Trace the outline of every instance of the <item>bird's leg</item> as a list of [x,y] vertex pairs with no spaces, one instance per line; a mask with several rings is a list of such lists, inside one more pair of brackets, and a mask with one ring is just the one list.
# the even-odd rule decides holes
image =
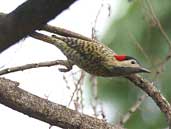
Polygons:
[[61,72],[67,72],[71,70],[73,65],[75,65],[71,62],[73,61],[67,60],[63,60],[63,63],[60,64],[63,65],[67,68],[59,68],[58,70]]

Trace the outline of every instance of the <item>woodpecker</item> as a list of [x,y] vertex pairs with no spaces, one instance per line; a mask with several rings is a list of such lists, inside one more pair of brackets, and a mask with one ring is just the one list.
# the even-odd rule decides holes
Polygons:
[[144,72],[148,73],[151,72],[147,69],[141,66],[138,61],[134,58],[129,56],[116,54],[113,50],[109,48],[102,43],[95,41],[90,41],[76,38],[72,37],[66,37],[54,35],[52,35],[53,40],[55,41],[51,44],[53,44],[61,50],[63,54],[67,57],[68,61],[68,65],[67,69],[60,69],[60,71],[64,72],[68,71],[73,67],[71,66],[76,65],[87,72],[93,75],[98,76],[108,77],[121,76],[126,76],[132,74]]

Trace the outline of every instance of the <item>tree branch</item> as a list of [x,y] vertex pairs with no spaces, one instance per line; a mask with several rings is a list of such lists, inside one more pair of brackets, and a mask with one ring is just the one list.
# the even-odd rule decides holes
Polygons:
[[118,123],[118,125],[122,125],[123,126],[130,118],[135,111],[137,111],[137,108],[138,110],[143,101],[147,98],[147,94],[143,94],[143,95],[139,97],[137,101],[133,104],[126,114],[123,115],[121,119]]
[[42,30],[52,33],[60,35],[67,37],[72,37],[81,39],[89,41],[94,41],[96,40],[92,40],[92,39],[77,33],[73,32],[69,30],[64,29],[62,28],[49,25],[45,25],[45,26],[41,28]]
[[49,61],[37,63],[33,63],[19,66],[7,68],[0,70],[0,75],[2,75],[14,72],[21,71],[34,68],[44,67],[48,67],[56,65],[62,65],[66,67],[66,68],[70,67],[67,65],[69,65],[67,60],[57,60],[53,61]]
[[0,52],[1,52],[20,40],[33,32],[34,30],[39,29],[44,25],[50,20],[54,18],[64,10],[70,6],[75,0],[28,0],[10,13],[6,15],[1,13],[0,16]]
[[45,122],[50,124],[51,125],[57,126],[62,128],[73,129],[123,129],[120,127],[116,128],[106,122],[102,120],[98,119],[82,114],[79,113],[73,110],[69,109],[64,106],[51,102],[46,99],[44,99],[30,93],[19,88],[19,83],[3,78],[0,78],[0,103],[1,103],[15,110],[23,113],[29,116]]
[[170,127],[171,123],[171,108],[170,104],[166,99],[160,92],[153,84],[154,83],[149,82],[149,81],[144,79],[139,75],[131,75],[127,77],[126,78],[128,79],[138,87],[148,94],[154,101],[158,106],[163,113],[165,114],[167,121]]

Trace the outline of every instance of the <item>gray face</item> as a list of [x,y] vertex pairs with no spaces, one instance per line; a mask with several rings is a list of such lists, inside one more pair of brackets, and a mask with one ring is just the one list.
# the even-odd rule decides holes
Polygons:
[[114,66],[110,69],[111,73],[115,76],[129,75],[132,74],[144,72],[148,73],[151,72],[147,69],[142,67],[136,60],[137,59],[131,58],[129,58],[129,59],[118,62],[118,64]]
[[145,73],[150,73],[150,71],[148,69],[144,68],[139,68],[125,67],[114,67],[109,71],[111,72],[110,76],[124,76],[138,73],[147,72]]

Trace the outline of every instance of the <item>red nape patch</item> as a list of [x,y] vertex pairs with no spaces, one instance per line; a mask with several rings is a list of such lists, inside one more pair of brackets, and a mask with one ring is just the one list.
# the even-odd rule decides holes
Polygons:
[[114,55],[115,59],[119,61],[122,61],[126,59],[126,55]]

